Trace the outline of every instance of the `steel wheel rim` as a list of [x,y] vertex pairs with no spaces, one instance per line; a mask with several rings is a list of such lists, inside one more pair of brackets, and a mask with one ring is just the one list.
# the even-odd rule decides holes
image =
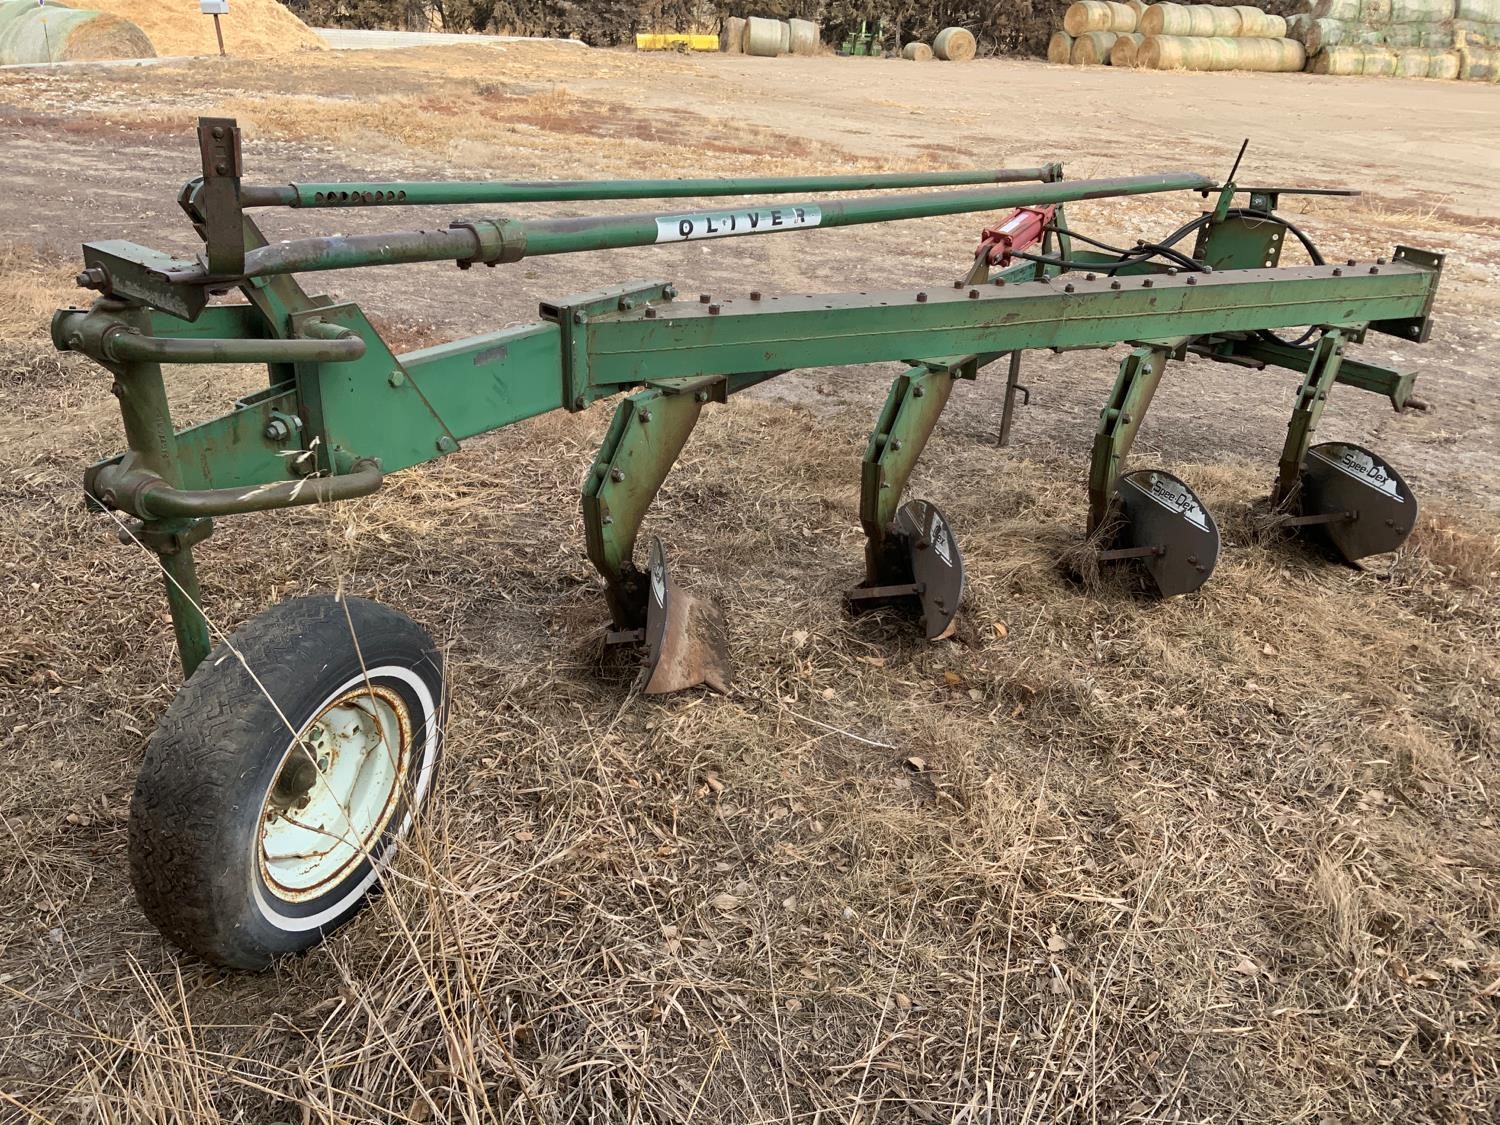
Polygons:
[[283,757],[262,804],[257,847],[260,875],[271,894],[286,902],[304,902],[318,898],[336,888],[373,853],[399,807],[411,765],[413,726],[408,701],[393,688],[368,682],[337,696],[303,726]]

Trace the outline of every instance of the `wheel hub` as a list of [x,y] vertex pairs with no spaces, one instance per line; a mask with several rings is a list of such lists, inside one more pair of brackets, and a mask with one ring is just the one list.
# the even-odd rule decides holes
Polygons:
[[412,760],[412,725],[409,708],[398,692],[378,684],[362,685],[336,698],[305,725],[289,748],[264,801],[260,823],[258,857],[261,874],[269,890],[284,901],[308,901],[334,888],[374,848],[395,814]]

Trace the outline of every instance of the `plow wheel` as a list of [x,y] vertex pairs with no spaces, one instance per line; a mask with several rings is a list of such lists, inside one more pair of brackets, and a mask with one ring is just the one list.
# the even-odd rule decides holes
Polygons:
[[1099,552],[1100,561],[1139,559],[1163,598],[1197,591],[1211,576],[1220,551],[1220,537],[1215,521],[1190,487],[1177,476],[1155,469],[1130,472],[1119,478],[1117,501],[1123,524],[1113,547]]
[[1344,559],[1351,563],[1365,557],[1395,550],[1403,544],[1416,525],[1418,506],[1414,494],[1397,471],[1374,452],[1353,443],[1327,442],[1309,448],[1303,465],[1291,525],[1302,528],[1319,527]]
[[150,741],[133,797],[129,830],[132,876],[140,904],[150,920],[179,946],[215,963],[233,968],[264,969],[275,956],[313,947],[362,908],[430,789],[442,735],[444,687],[441,657],[425,630],[402,614],[363,599],[320,596],[292,599],[251,620],[211,653],[177,694]]
[[880,575],[848,592],[847,599],[854,612],[889,606],[908,609],[921,617],[926,638],[937,639],[949,634],[962,598],[965,580],[963,559],[951,526],[938,508],[926,500],[912,500],[899,508],[879,564]]

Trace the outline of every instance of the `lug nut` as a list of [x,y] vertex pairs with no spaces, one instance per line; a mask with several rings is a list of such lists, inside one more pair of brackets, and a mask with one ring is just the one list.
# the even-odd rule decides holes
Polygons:
[[279,442],[290,436],[290,429],[282,419],[272,419],[265,426],[263,432],[264,436],[267,440]]

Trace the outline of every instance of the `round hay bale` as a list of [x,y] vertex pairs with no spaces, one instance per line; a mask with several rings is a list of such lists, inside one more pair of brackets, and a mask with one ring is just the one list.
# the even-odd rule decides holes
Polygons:
[[1265,38],[1277,39],[1288,38],[1288,18],[1278,15],[1266,14],[1262,25]]
[[1064,31],[1053,32],[1048,44],[1047,55],[1048,62],[1060,65],[1070,63],[1072,48],[1075,41],[1073,36]]
[[1189,34],[1190,20],[1187,6],[1168,2],[1150,5],[1140,18],[1139,30],[1148,37],[1157,36],[1181,36]]
[[1108,62],[1111,66],[1129,68],[1134,68],[1137,64],[1137,56],[1139,48],[1144,39],[1143,35],[1139,33],[1126,33],[1119,36],[1110,51]]
[[782,26],[779,21],[758,17],[748,17],[745,36],[745,53],[758,57],[776,57],[782,53]]
[[1286,19],[1287,27],[1286,36],[1304,42],[1305,31],[1311,22],[1311,17],[1306,13],[1298,13]]
[[807,56],[816,54],[821,43],[819,26],[816,22],[800,19],[790,19],[788,22],[791,54]]
[[777,21],[780,40],[779,48],[782,55],[790,54],[791,46],[791,36],[790,27],[787,21]]
[[1312,61],[1311,72],[1316,74],[1348,76],[1363,74],[1364,48],[1350,45],[1328,47],[1315,55]]
[[1433,50],[1429,72],[1429,77],[1434,79],[1455,80],[1459,77],[1461,66],[1461,58],[1460,53],[1454,50]]
[[1140,20],[1146,10],[1150,5],[1143,0],[1126,0],[1126,6],[1131,8],[1136,16],[1136,21],[1135,30],[1139,32],[1140,26]]
[[1472,21],[1493,23],[1500,22],[1500,0],[1457,0],[1453,14],[1455,18]]
[[1236,5],[1231,9],[1237,13],[1240,19],[1240,27],[1237,34],[1244,37],[1261,37],[1265,35],[1265,23],[1267,16],[1263,9],[1250,5]]
[[948,27],[939,32],[933,43],[933,49],[937,58],[947,61],[964,62],[974,58],[976,51],[976,42],[972,33],[962,27]]
[[1064,15],[1064,30],[1076,37],[1094,31],[1113,31],[1119,33],[1135,31],[1138,19],[1137,12],[1130,5],[1109,0],[1079,0],[1067,8]]
[[1394,76],[1396,68],[1396,53],[1388,48],[1371,46],[1363,46],[1359,48],[1363,54],[1364,60],[1361,73],[1366,76]]
[[1217,33],[1218,19],[1216,13],[1221,10],[1209,5],[1191,5],[1187,7],[1189,28],[1187,35],[1197,37],[1212,37]]
[[1213,29],[1212,35],[1222,37],[1235,37],[1249,33],[1242,32],[1242,15],[1236,7],[1208,7],[1209,20]]
[[[934,56],[932,48],[926,43],[915,41],[904,45],[902,52],[902,57],[907,60],[920,62],[931,61]],[[1049,61],[1051,57],[1051,47],[1049,43]],[[1060,31],[1053,36],[1064,35]],[[1069,38],[1069,50],[1071,47],[1071,38]]]
[[1102,65],[1108,61],[1110,51],[1119,37],[1118,33],[1096,31],[1077,37],[1074,42],[1071,62],[1077,65]]
[[110,14],[69,8],[50,4],[40,5],[29,2],[0,7],[0,64],[42,64],[55,62],[109,59],[154,58],[157,52],[143,31],[134,23]]
[[1212,70],[1213,60],[1212,42],[1209,38],[1180,36],[1147,36],[1137,50],[1137,66],[1141,68],[1164,70],[1182,69],[1193,70]]
[[1359,21],[1370,27],[1386,27],[1392,22],[1393,0],[1361,0]]
[[730,17],[725,22],[721,45],[725,52],[731,54],[741,54],[744,50],[744,43],[746,20],[739,17]]

